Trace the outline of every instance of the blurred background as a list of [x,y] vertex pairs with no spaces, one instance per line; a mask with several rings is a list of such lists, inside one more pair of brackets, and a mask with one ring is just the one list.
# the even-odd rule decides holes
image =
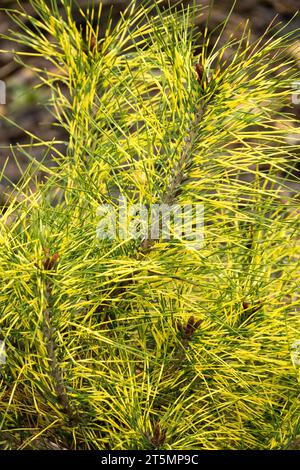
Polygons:
[[[68,140],[62,129],[54,126],[54,119],[44,105],[46,98],[44,89],[33,89],[38,82],[37,76],[15,60],[13,50],[17,46],[3,36],[0,40],[0,50],[5,51],[0,53],[0,80],[6,84],[6,104],[0,104],[0,177],[5,164],[4,176],[0,181],[0,205],[4,205],[12,183],[17,183],[23,170],[28,163],[27,158],[18,151],[18,144],[30,143],[30,137],[24,133],[23,128],[45,140]],[[237,0],[234,10],[229,20],[227,31],[224,38],[236,29],[238,25],[243,25],[249,20],[253,39],[259,38],[277,14],[276,23],[287,24],[295,14],[300,5],[300,0]],[[209,26],[211,30],[227,16],[232,6],[233,0],[215,0],[213,4]],[[104,20],[107,16],[110,8],[112,7],[114,22],[118,19],[121,11],[125,9],[129,2],[124,0],[102,0],[103,6]],[[0,11],[0,33],[8,36],[10,30],[14,30],[16,26],[4,11]],[[294,45],[290,48],[289,53],[297,62],[300,70],[300,37],[299,32],[295,36]],[[29,147],[28,152],[37,159],[44,158],[44,150],[40,147]],[[0,7],[19,9],[18,2],[11,0],[0,0]],[[288,25],[287,30],[300,28],[300,14]],[[32,14],[30,3],[25,0],[20,2],[23,9]],[[43,59],[26,57],[26,62],[34,65],[37,61],[42,65]],[[207,17],[207,8],[197,24],[202,29]],[[77,0],[81,7],[85,7],[92,2],[87,0]],[[295,104],[293,110],[298,118],[300,118],[300,106]],[[295,162],[295,180],[299,175],[299,163]],[[207,0],[199,0],[198,4],[208,6],[211,2]],[[19,127],[13,125],[2,117],[4,116],[17,123]],[[83,22],[81,17],[75,11],[75,17],[79,23]],[[170,0],[170,3],[177,3],[188,4],[188,0],[180,2]],[[101,0],[94,0],[95,5]],[[45,175],[40,174],[41,179]],[[46,158],[50,159],[51,155]],[[57,4],[61,3],[57,0]]]

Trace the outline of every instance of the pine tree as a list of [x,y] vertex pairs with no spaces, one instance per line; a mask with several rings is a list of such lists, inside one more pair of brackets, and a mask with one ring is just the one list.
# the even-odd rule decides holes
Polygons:
[[[82,31],[74,21],[72,1],[62,0],[66,13],[62,19],[56,1],[30,0],[35,13],[8,11],[20,28],[9,36],[16,43],[30,47],[30,53],[15,52],[19,61],[27,54],[48,59],[49,69],[34,66],[43,86],[50,91],[49,107],[68,134],[65,154],[52,142],[34,141],[52,154],[53,166],[35,162],[27,147],[22,148],[30,163],[0,220],[0,335],[6,351],[6,363],[0,366],[0,445],[5,449],[54,448],[85,449],[285,449],[294,447],[299,435],[299,370],[298,349],[300,324],[297,291],[299,273],[298,198],[289,188],[291,161],[296,159],[296,146],[288,137],[298,131],[289,107],[297,71],[286,53],[294,33],[274,30],[272,36],[251,43],[248,29],[223,45],[220,41],[226,22],[219,27],[219,40],[213,43],[207,29],[197,32],[193,26],[199,8],[170,7],[162,12],[157,1],[138,7],[132,2],[114,28],[109,21],[104,34],[101,7],[81,12],[87,27]],[[156,208],[188,208],[191,222],[197,207],[204,210],[204,225],[194,223],[192,234],[178,233],[175,215],[170,217],[170,233],[148,238],[143,225],[147,216],[153,223]],[[122,230],[119,215],[121,200],[138,212],[126,218],[132,231]],[[41,169],[49,176],[31,191],[29,183]],[[114,229],[113,236],[104,236],[103,214]]]

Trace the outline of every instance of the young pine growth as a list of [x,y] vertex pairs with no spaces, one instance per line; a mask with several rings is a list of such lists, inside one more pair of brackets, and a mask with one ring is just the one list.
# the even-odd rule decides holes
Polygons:
[[[6,362],[0,365],[0,446],[4,449],[145,449],[283,449],[294,448],[299,439],[299,367],[295,347],[299,341],[300,322],[297,289],[299,271],[298,200],[289,183],[291,161],[295,161],[297,148],[289,136],[300,133],[289,109],[294,81],[300,78],[287,54],[293,35],[274,28],[272,36],[250,43],[248,30],[222,46],[222,24],[218,41],[212,43],[209,34],[193,27],[198,8],[160,10],[158,1],[145,6],[130,4],[114,27],[103,22],[101,7],[79,12],[87,23],[85,33],[74,20],[72,1],[62,0],[63,18],[56,2],[32,1],[33,15],[21,11],[7,11],[19,27],[9,38],[17,44],[29,47],[32,55],[49,60],[48,70],[35,64],[34,69],[51,95],[49,103],[58,123],[68,134],[64,153],[52,142],[41,142],[36,137],[36,145],[46,145],[55,165],[34,164],[27,146],[22,150],[31,162],[0,218],[0,335],[6,351]],[[33,166],[49,175],[46,182],[37,184],[34,192],[28,188]],[[22,50],[15,55],[22,60]]]

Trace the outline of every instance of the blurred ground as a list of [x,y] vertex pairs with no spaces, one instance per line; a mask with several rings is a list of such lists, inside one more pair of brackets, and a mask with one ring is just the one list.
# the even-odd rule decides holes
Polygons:
[[[0,52],[0,80],[5,82],[7,89],[7,99],[6,104],[0,106],[0,112],[11,120],[17,123],[19,127],[15,127],[2,118],[0,122],[0,175],[6,161],[5,172],[5,177],[13,183],[17,182],[22,171],[28,163],[27,159],[18,152],[18,144],[30,143],[30,137],[24,133],[23,128],[45,140],[67,140],[67,137],[60,128],[53,126],[55,120],[43,105],[46,97],[43,90],[34,90],[34,85],[38,82],[34,74],[20,64],[15,62],[13,52]],[[228,29],[228,34],[240,24],[244,24],[249,18],[253,39],[259,37],[265,30],[274,17],[278,15],[277,21],[282,21],[285,25],[292,18],[298,7],[300,10],[300,0],[237,0],[235,9],[229,20]],[[225,19],[232,5],[232,0],[215,0],[211,15],[210,24],[211,29]],[[119,12],[123,10],[129,2],[125,0],[103,0],[104,13],[108,13],[109,6],[114,5],[114,18],[117,19]],[[0,10],[0,33],[8,34],[10,28],[14,30],[15,26],[4,12]],[[40,147],[28,148],[28,152],[37,159],[44,158],[44,150]],[[11,50],[15,45],[2,37],[0,44],[0,50]],[[9,182],[3,177],[0,182],[0,201],[7,190]],[[18,8],[17,2],[10,0],[0,0],[0,7]],[[300,69],[300,38],[295,43],[295,49],[290,53],[298,59]],[[300,27],[300,15],[288,26],[288,30]],[[30,2],[22,1],[22,6],[26,11],[31,12]],[[199,0],[200,5],[209,5],[209,0]],[[88,4],[88,0],[78,0],[82,7]],[[295,112],[300,118],[300,107],[295,106]],[[199,25],[200,29],[206,19],[204,14]],[[28,63],[35,63],[36,58],[26,59]],[[188,3],[186,0],[181,3]],[[46,158],[50,159],[51,155]]]

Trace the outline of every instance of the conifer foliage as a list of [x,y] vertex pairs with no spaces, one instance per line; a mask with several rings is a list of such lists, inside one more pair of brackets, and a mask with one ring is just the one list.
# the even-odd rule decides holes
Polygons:
[[[296,291],[299,274],[299,213],[297,195],[290,190],[291,161],[295,161],[297,149],[289,135],[300,133],[288,109],[297,72],[286,52],[293,34],[275,28],[271,40],[264,37],[252,44],[248,29],[224,43],[212,40],[208,30],[197,31],[193,26],[200,7],[159,9],[161,2],[131,3],[115,25],[103,21],[101,5],[81,12],[87,28],[80,28],[73,17],[74,1],[61,0],[65,12],[62,18],[56,1],[30,0],[35,12],[7,11],[19,27],[9,38],[28,49],[15,55],[26,62],[26,54],[48,59],[49,67],[34,65],[42,85],[49,91],[49,108],[69,136],[64,152],[53,142],[33,141],[52,154],[52,167],[34,161],[27,146],[20,150],[28,157],[29,165],[0,218],[0,339],[5,346],[6,362],[0,365],[0,446],[4,449],[292,449],[300,434],[299,366],[300,320]],[[204,206],[204,239],[201,243],[173,233],[153,239],[116,231],[115,237],[99,237],[99,207],[119,208],[120,198],[126,199],[128,205],[139,204],[150,211],[154,205]],[[49,176],[31,188],[35,173],[42,170]],[[219,26],[219,40],[227,23]]]

